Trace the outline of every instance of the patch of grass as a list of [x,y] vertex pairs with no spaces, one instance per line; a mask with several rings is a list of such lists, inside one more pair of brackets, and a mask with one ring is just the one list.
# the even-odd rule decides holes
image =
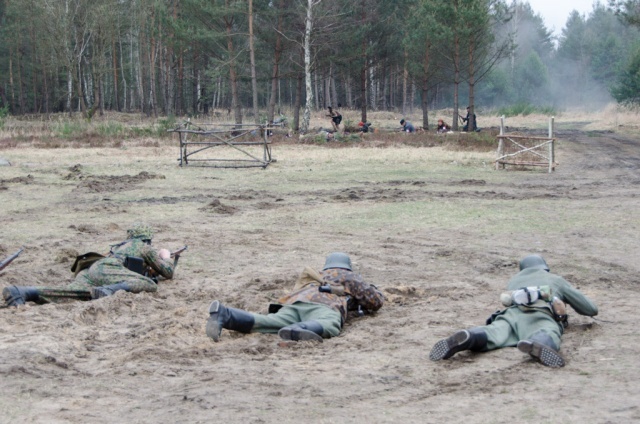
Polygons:
[[3,130],[5,125],[5,119],[9,114],[8,106],[3,106],[5,107],[0,108],[0,130]]
[[511,117],[520,115],[525,116],[533,114],[552,115],[557,115],[557,110],[552,106],[538,106],[527,103],[522,102],[513,105],[507,106],[501,108],[497,110],[498,116],[502,116]]
[[171,134],[167,131],[176,127],[176,120],[175,116],[171,115],[167,117],[159,120],[158,124],[155,129],[155,135],[162,138],[171,136]]
[[77,137],[82,135],[86,133],[88,129],[88,124],[81,121],[64,121],[54,125],[54,131],[57,136],[63,138],[68,138]]
[[121,123],[112,121],[108,121],[97,125],[96,130],[98,134],[102,136],[109,137],[121,136],[125,131],[124,127]]

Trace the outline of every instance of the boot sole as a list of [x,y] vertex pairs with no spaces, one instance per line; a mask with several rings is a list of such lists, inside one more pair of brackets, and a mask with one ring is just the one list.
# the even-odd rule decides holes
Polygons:
[[[217,321],[217,316],[215,317],[210,316],[207,321],[206,326],[206,332],[207,336],[214,340],[216,342],[218,342],[220,337],[221,329]],[[209,314],[218,314],[220,306],[220,302],[217,300],[211,303],[209,309]]]
[[285,340],[300,341],[314,341],[322,343],[324,339],[319,335],[312,331],[299,328],[283,328],[278,331],[278,335]]
[[540,361],[543,365],[555,368],[558,367],[563,367],[565,363],[564,359],[554,350],[546,346],[539,343],[526,340],[518,342],[517,347],[521,352],[526,353]]
[[465,330],[457,332],[448,338],[438,341],[433,347],[429,356],[430,360],[434,361],[438,361],[443,359],[447,359],[463,349],[456,349],[466,342],[470,338],[470,334]]

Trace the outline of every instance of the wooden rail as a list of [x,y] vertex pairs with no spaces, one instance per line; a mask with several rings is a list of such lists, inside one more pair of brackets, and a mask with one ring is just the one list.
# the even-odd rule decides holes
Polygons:
[[[495,160],[495,166],[496,170],[505,168],[505,165],[530,166],[540,166],[547,167],[549,173],[553,172],[558,164],[555,160],[555,144],[556,140],[553,136],[554,120],[552,116],[549,121],[549,133],[548,137],[540,137],[517,134],[505,134],[504,127],[505,116],[501,116],[500,133],[497,137],[498,141],[497,157]],[[529,141],[533,142],[533,146],[529,146]]]

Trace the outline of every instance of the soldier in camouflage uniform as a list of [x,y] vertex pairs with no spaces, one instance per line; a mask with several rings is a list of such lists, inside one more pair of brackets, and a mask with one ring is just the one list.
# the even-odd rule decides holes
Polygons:
[[42,303],[62,298],[85,300],[95,299],[111,295],[117,291],[124,290],[132,293],[157,291],[157,285],[151,277],[133,271],[125,267],[125,258],[130,257],[143,259],[143,269],[152,269],[153,273],[167,279],[172,279],[176,263],[170,261],[170,252],[166,249],[155,250],[150,244],[153,236],[153,231],[150,227],[140,224],[136,224],[127,231],[128,239],[121,243],[112,247],[109,256],[98,260],[89,267],[76,273],[74,281],[64,288],[12,286],[3,289],[3,296],[8,306],[24,305],[27,300]]
[[302,276],[293,292],[282,297],[274,304],[269,305],[269,315],[258,314],[224,306],[217,299],[210,305],[206,331],[207,335],[218,342],[222,328],[247,333],[253,332],[268,333],[277,333],[282,339],[298,341],[303,340],[312,340],[321,342],[326,338],[338,336],[348,315],[348,311],[359,310],[376,311],[382,307],[384,300],[382,293],[374,286],[364,281],[361,276],[353,272],[350,257],[343,253],[336,252],[328,255],[322,273],[307,268],[302,274],[309,278],[301,284]]
[[[526,353],[546,366],[555,367],[564,367],[565,361],[558,352],[564,328],[568,323],[564,304],[569,304],[577,313],[587,316],[596,316],[599,310],[593,302],[560,276],[550,273],[546,261],[540,255],[530,255],[520,260],[520,272],[509,281],[507,288],[506,299],[501,297],[503,304],[510,306],[493,314],[484,326],[458,331],[448,338],[438,341],[431,350],[430,359],[436,361],[452,357],[455,353],[466,350],[479,351],[487,351],[507,347],[517,346],[520,351]],[[523,296],[525,301],[521,301],[513,295],[517,293]]]

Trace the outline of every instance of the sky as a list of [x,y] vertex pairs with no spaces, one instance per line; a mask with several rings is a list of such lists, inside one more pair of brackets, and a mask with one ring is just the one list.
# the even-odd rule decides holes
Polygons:
[[[547,28],[552,31],[555,36],[560,36],[562,28],[564,27],[569,16],[573,10],[577,10],[578,12],[587,16],[592,11],[594,0],[525,0],[530,4],[533,11],[540,14],[544,20]],[[601,0],[601,3],[606,4],[606,0]]]

